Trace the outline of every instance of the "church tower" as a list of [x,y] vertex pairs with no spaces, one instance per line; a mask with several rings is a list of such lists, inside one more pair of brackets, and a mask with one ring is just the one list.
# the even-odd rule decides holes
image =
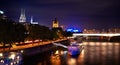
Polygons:
[[33,22],[33,16],[31,16],[31,18],[30,23],[33,24],[38,24],[38,22]]
[[52,27],[54,28],[58,28],[59,26],[59,24],[57,19],[56,17],[53,21],[53,23]]
[[21,9],[21,13],[19,21],[20,23],[25,22],[26,22],[25,10],[23,9]]

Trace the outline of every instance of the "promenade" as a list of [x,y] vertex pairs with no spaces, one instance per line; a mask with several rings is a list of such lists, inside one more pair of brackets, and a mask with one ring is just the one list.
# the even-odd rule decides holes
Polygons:
[[11,45],[13,46],[9,49],[10,48],[0,48],[0,52],[3,52],[4,50],[4,52],[17,50],[23,49],[30,48],[43,45],[50,44],[54,42],[60,42],[58,41],[68,40],[66,39],[57,39],[59,40],[51,41],[46,41],[34,43],[32,43],[24,45],[17,46],[15,45]]

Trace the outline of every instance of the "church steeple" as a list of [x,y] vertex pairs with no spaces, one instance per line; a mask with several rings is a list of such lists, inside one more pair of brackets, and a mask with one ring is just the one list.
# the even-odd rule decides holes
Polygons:
[[56,17],[53,21],[53,26],[52,27],[54,28],[58,28],[59,26],[59,24],[57,19]]
[[26,9],[21,9],[21,13],[20,17],[19,22],[26,22],[25,10]]

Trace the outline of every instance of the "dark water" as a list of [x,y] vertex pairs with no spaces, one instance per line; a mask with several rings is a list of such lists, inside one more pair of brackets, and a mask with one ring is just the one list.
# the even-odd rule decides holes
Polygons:
[[[49,51],[42,53],[30,56],[21,56],[22,58],[22,65],[120,65],[120,43],[116,43],[104,42],[84,42],[83,44],[84,48],[80,54],[79,56],[74,57],[69,55],[67,51],[68,50],[60,47],[56,47],[52,49]],[[0,63],[3,63],[1,61],[0,61]],[[19,64],[15,64],[13,65],[17,65]],[[0,64],[1,65],[3,64],[1,64]]]

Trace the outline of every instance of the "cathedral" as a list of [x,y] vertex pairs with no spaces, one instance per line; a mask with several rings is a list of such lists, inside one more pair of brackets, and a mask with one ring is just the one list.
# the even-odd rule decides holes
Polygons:
[[31,16],[31,18],[30,22],[27,22],[26,19],[25,13],[25,9],[21,9],[21,14],[19,20],[20,23],[27,24],[38,24],[38,22],[33,22],[33,16]]
[[26,22],[25,10],[23,9],[21,9],[21,14],[19,20],[20,23]]

